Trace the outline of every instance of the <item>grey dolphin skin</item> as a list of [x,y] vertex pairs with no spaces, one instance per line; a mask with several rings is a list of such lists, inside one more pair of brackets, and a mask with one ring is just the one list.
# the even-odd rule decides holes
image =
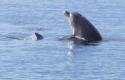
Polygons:
[[100,34],[94,26],[84,17],[79,13],[77,12],[71,12],[65,11],[64,14],[67,18],[68,16],[69,23],[71,24],[73,32],[73,36],[76,38],[84,40],[90,42],[101,41],[102,39],[101,35]]
[[36,40],[40,40],[44,38],[43,37],[41,34],[35,32],[35,34]]

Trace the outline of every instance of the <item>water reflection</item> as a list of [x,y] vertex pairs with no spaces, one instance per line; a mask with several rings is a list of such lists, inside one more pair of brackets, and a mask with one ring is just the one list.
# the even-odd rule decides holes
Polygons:
[[96,46],[101,42],[87,42],[82,40],[74,39],[70,39],[68,43],[69,52],[70,51],[72,51],[77,47],[83,46],[81,47],[86,46]]

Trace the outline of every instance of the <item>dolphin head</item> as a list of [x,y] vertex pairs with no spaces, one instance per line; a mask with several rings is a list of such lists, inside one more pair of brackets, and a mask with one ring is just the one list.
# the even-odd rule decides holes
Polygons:
[[64,15],[67,17],[71,16],[70,15],[70,12],[68,11],[64,11]]

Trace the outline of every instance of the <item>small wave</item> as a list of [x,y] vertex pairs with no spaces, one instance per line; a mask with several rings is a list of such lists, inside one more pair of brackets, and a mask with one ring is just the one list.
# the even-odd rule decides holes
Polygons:
[[76,38],[70,35],[71,36],[64,36],[57,39],[60,41],[69,41],[73,43],[71,44],[80,45],[91,45],[95,46],[99,44],[101,41],[94,42],[90,42]]
[[0,34],[1,37],[3,37],[3,39],[14,40],[22,40],[27,36],[29,35],[24,33],[19,33],[13,32],[12,33],[2,34]]

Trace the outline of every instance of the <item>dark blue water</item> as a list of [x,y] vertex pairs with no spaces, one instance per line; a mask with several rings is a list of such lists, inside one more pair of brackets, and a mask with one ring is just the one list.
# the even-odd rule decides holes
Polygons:
[[[125,80],[125,35],[125,1],[121,0],[51,0],[53,1],[47,0],[0,0],[0,80]],[[73,41],[65,40],[60,40],[61,37],[69,36],[71,35],[71,31],[67,20],[63,13],[64,10],[74,11],[78,11],[84,16],[88,18],[96,27],[99,30],[103,37],[104,41],[95,45],[88,45],[74,44]],[[39,41],[32,40],[31,37],[34,32],[38,32],[44,36],[44,39]]]

